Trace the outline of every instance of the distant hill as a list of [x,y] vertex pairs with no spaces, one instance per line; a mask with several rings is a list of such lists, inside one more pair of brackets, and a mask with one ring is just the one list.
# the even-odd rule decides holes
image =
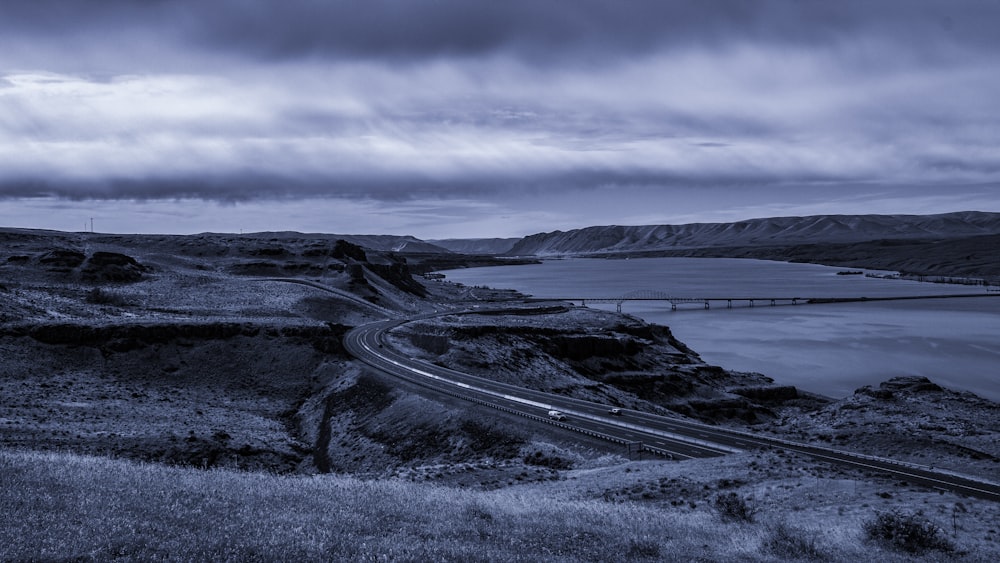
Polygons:
[[241,234],[240,238],[273,239],[285,241],[294,240],[324,240],[335,241],[339,239],[373,250],[406,254],[411,253],[449,253],[450,251],[444,248],[408,235],[354,235],[315,233],[302,233],[291,231],[283,231],[281,232],[265,232]]
[[1000,213],[975,212],[971,211],[931,215],[829,215],[754,219],[730,223],[701,223],[678,225],[625,226],[597,226],[563,232],[559,231],[530,235],[520,240],[507,252],[511,255],[565,255],[638,253],[654,251],[717,247],[753,247],[813,244],[844,244],[878,240],[938,240],[1000,234]]
[[[215,240],[233,241],[238,239],[249,240],[283,242],[305,242],[328,241],[332,243],[341,239],[365,248],[385,252],[393,252],[405,254],[450,254],[451,250],[408,235],[361,235],[318,233],[304,233],[293,231],[267,231],[238,234],[205,232],[194,235],[148,235],[104,234],[113,237],[146,237],[150,239],[168,239],[183,240],[195,237],[208,238]],[[41,236],[69,237],[87,233],[71,233],[51,230],[10,227],[0,227],[0,233],[6,237],[26,237],[31,238]]]
[[495,255],[504,254],[511,250],[514,245],[523,239],[519,238],[481,238],[479,239],[451,239],[431,240],[425,241],[436,246],[444,248],[453,252],[464,254],[472,254]]
[[449,253],[448,249],[416,238],[412,236],[378,235],[335,235],[340,238],[357,245],[376,250],[395,252],[406,254],[411,253]]

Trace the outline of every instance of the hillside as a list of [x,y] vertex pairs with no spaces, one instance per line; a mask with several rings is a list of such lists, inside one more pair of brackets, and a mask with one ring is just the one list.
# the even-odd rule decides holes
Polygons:
[[[948,538],[924,559],[992,560],[1000,551],[995,504],[917,487],[904,482],[778,451],[748,450],[718,458],[680,462],[631,458],[621,446],[497,411],[371,371],[345,353],[340,338],[351,327],[389,317],[479,307],[485,302],[517,301],[517,294],[414,277],[409,256],[358,246],[343,239],[287,233],[174,236],[116,235],[0,229],[0,519],[0,560],[274,560],[278,559],[479,560],[854,560],[868,555],[886,561],[914,560],[894,545],[866,539],[865,526],[882,513],[912,515]],[[775,387],[765,375],[729,371],[708,364],[664,328],[605,311],[554,304],[528,314],[466,314],[411,322],[390,333],[385,344],[425,360],[532,388],[638,409],[853,448],[855,436],[870,450],[889,427],[922,433],[912,460],[988,476],[1000,457],[994,403],[920,384],[860,390],[853,398],[833,402],[792,387]],[[748,506],[749,518],[734,521],[726,503]]]
[[549,255],[625,253],[715,247],[753,247],[816,244],[843,244],[885,239],[897,240],[946,239],[1000,234],[1000,213],[961,212],[936,215],[833,215],[755,219],[731,223],[704,223],[677,225],[628,226],[597,226],[563,232],[557,231],[527,236],[511,248],[510,255]]
[[633,256],[661,256],[746,258],[810,263],[841,267],[896,271],[907,277],[938,279],[958,278],[983,279],[995,285],[1000,283],[1000,234],[940,239],[884,239],[852,243],[832,244],[819,243],[782,246],[751,246],[664,250],[629,254]]
[[312,244],[333,244],[338,240],[343,240],[368,249],[382,252],[446,254],[450,251],[444,248],[408,235],[369,235],[349,234],[303,233],[291,231],[242,233],[238,235],[227,233],[202,233],[194,235],[108,235],[89,233],[65,233],[54,231],[31,229],[0,227],[0,240],[9,240],[13,238],[49,237],[54,240],[87,237],[95,238],[104,237],[110,240],[145,242],[152,241],[169,244],[176,243],[181,245],[190,244],[191,240],[214,241],[218,243],[227,243],[239,240],[249,244],[260,244],[264,242],[270,242],[293,245]]
[[517,243],[522,239],[519,238],[481,238],[477,239],[452,239],[428,240],[427,242],[457,253],[475,255],[496,255],[508,253],[513,247]]
[[[524,469],[518,459],[551,449],[547,444],[576,442],[557,431],[552,437],[527,423],[444,397],[424,394],[355,364],[341,347],[341,336],[352,326],[399,314],[414,314],[493,299],[515,299],[517,294],[465,288],[412,275],[409,262],[399,254],[354,245],[345,240],[288,233],[174,236],[117,235],[6,230],[0,233],[0,394],[19,398],[0,407],[0,446],[17,448],[54,449],[183,465],[236,467],[279,472],[422,473],[440,465],[503,460],[511,466],[443,474],[442,478],[482,486]],[[536,358],[535,373],[551,372],[542,379],[559,382],[554,388],[524,371],[505,374],[514,383],[586,396],[598,384],[604,399],[657,411],[668,409],[706,420],[723,420],[722,411],[737,416],[774,418],[770,411],[727,391],[740,380],[767,387],[767,377],[729,373],[707,365],[663,330],[597,311],[583,309],[538,316],[539,328],[515,348],[472,338],[477,329],[467,327],[444,339],[470,358],[501,352],[493,361],[510,367],[510,353]],[[612,362],[621,355],[620,375],[599,381],[592,364]],[[504,323],[495,316],[480,319],[483,328]],[[404,347],[427,340],[418,335],[400,342]],[[669,372],[670,384],[658,383]]]

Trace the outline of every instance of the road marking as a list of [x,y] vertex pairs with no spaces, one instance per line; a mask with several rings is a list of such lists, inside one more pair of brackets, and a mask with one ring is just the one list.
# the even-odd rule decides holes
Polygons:
[[501,397],[508,400],[533,406],[549,410],[553,408],[552,405],[549,405],[514,396],[510,395],[502,395]]

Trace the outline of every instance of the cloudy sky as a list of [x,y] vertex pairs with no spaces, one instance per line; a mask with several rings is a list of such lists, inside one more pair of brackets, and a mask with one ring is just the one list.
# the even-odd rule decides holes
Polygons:
[[423,238],[515,236],[601,224],[683,223],[826,213],[930,213],[961,210],[1000,211],[1000,2],[993,0],[719,0],[364,0],[3,0],[0,12],[0,225],[82,231],[92,216],[98,232],[175,232],[293,230],[312,232],[410,234]]

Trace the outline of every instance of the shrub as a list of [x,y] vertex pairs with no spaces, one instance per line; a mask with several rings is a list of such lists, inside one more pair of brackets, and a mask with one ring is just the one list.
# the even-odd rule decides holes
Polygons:
[[907,514],[895,510],[890,512],[878,512],[875,518],[864,523],[862,528],[869,540],[881,542],[891,547],[908,553],[917,554],[923,553],[929,550],[951,551],[955,548],[944,536],[943,531],[929,520],[919,511],[912,514]]
[[777,557],[783,560],[799,560],[803,559],[814,560],[820,560],[825,558],[824,554],[817,548],[815,537],[807,536],[808,532],[797,528],[791,527],[781,522],[772,528],[764,544],[765,548]]
[[734,492],[718,494],[715,498],[714,505],[715,509],[721,518],[728,521],[749,522],[753,521],[754,515],[757,511],[756,507],[749,503]]
[[129,305],[128,300],[123,296],[117,293],[106,291],[98,287],[96,287],[87,293],[86,300],[87,303],[100,305],[108,305],[122,307]]
[[628,549],[625,554],[628,559],[660,559],[662,556],[659,544],[654,541],[647,539],[642,539],[636,540],[634,539],[629,541]]

